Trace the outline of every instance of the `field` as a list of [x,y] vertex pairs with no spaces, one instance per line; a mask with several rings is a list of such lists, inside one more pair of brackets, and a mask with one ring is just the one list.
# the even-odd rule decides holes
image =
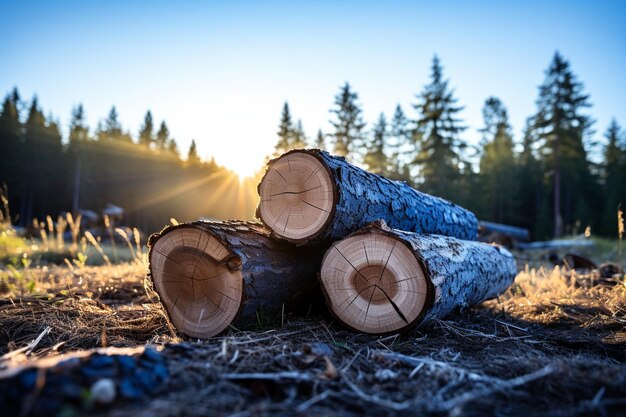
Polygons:
[[75,386],[81,393],[47,410],[51,400],[44,388],[23,401],[22,413],[57,415],[220,415],[393,415],[626,415],[626,286],[621,279],[606,285],[593,285],[593,275],[582,275],[565,268],[521,269],[514,286],[502,297],[407,334],[372,338],[340,328],[322,311],[313,311],[306,317],[260,317],[254,329],[230,329],[225,335],[204,341],[186,339],[174,331],[147,280],[145,258],[136,250],[134,261],[90,267],[87,262],[39,265],[24,264],[17,275],[3,268],[3,291],[0,302],[0,368],[11,369],[65,353],[108,346],[131,347],[150,345],[159,350],[170,375],[137,401],[119,399],[107,406],[95,404],[89,385]]

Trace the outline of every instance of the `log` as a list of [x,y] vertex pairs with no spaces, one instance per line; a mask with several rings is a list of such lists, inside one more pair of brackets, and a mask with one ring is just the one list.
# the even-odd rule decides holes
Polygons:
[[417,191],[404,182],[394,181],[366,171],[349,163],[342,157],[334,156],[324,151],[313,150],[293,150],[269,162],[266,172],[258,188],[260,200],[256,216],[273,231],[275,237],[300,245],[312,242],[330,242],[344,237],[371,222],[382,219],[391,227],[414,232],[440,234],[468,240],[477,240],[478,224],[475,215],[465,209],[446,200]]
[[382,222],[375,222],[333,244],[323,257],[320,279],[328,307],[341,322],[350,328],[367,333],[378,334],[402,331],[440,319],[458,309],[464,309],[501,294],[513,283],[516,273],[515,259],[507,250],[500,246],[435,235],[426,235],[390,229]]
[[530,233],[528,229],[508,225],[485,221],[479,221],[479,234],[480,232],[479,240],[487,242],[495,242],[503,244],[503,241],[514,242],[520,241],[525,242],[530,239]]
[[232,221],[220,222],[196,221],[167,227],[161,232],[150,237],[149,272],[155,288],[172,322],[178,330],[191,337],[205,338],[215,336],[231,325],[238,327],[257,322],[257,313],[272,314],[281,312],[283,308],[289,311],[315,303],[316,294],[321,299],[316,277],[323,251],[314,247],[300,248],[270,238],[270,231],[258,222]]
[[521,250],[551,249],[558,249],[581,248],[590,248],[595,246],[595,242],[593,240],[582,237],[583,238],[565,239],[557,239],[549,241],[537,241],[526,243],[519,243],[515,246]]

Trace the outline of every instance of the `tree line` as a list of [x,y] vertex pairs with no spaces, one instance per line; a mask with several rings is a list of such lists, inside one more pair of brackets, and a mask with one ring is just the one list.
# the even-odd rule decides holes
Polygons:
[[[181,158],[176,141],[171,137],[166,121],[156,125],[150,111],[147,112],[137,137],[133,138],[121,125],[116,108],[112,107],[107,117],[101,121],[93,132],[87,124],[83,106],[79,105],[72,110],[68,139],[63,142],[58,123],[52,116],[45,116],[36,97],[27,103],[22,100],[16,88],[4,100],[0,116],[0,183],[7,185],[14,223],[28,227],[34,218],[41,220],[47,215],[55,216],[65,211],[79,212],[83,208],[99,213],[110,203],[125,209],[124,223],[139,227],[148,232],[158,230],[172,218],[190,220],[205,216],[228,218],[233,217],[233,210],[239,210],[237,216],[244,216],[251,212],[254,204],[249,202],[243,209],[239,203],[226,204],[222,201],[214,201],[213,190],[226,182],[239,182],[233,173],[217,165],[213,159],[205,163],[198,154],[196,144],[193,140],[185,158]],[[227,193],[232,199],[236,199],[236,191]]]
[[[593,233],[610,236],[617,230],[617,209],[626,199],[626,136],[615,119],[606,129],[603,142],[596,140],[594,121],[587,112],[591,105],[590,98],[568,61],[557,51],[545,72],[545,79],[538,89],[536,112],[528,117],[521,138],[514,138],[505,104],[498,97],[488,97],[484,104],[480,144],[470,145],[464,138],[463,109],[444,75],[441,62],[434,56],[428,83],[417,93],[411,110],[407,113],[397,104],[390,119],[383,112],[372,125],[365,122],[358,95],[347,82],[341,87],[330,110],[329,132],[319,130],[312,138],[306,135],[301,121],[293,118],[288,103],[284,104],[280,117],[275,153],[308,146],[326,149],[343,156],[373,172],[410,183],[420,190],[449,199],[474,211],[479,218],[529,228],[535,239],[578,233],[590,225]],[[15,88],[4,100],[0,115],[0,182],[8,185],[10,201],[18,223],[28,225],[32,218],[87,208],[98,211],[111,202],[125,209],[127,223],[148,231],[157,230],[172,217],[189,220],[204,216],[219,218],[251,217],[256,203],[250,195],[243,203],[235,175],[211,161],[205,162],[200,157],[194,140],[183,160],[165,121],[155,122],[149,110],[137,135],[133,137],[121,126],[115,106],[93,131],[87,124],[82,104],[73,109],[67,141],[62,139],[58,122],[51,116],[45,116],[36,97],[26,103]]]
[[[437,56],[433,58],[429,81],[417,95],[410,116],[397,104],[390,121],[383,112],[371,126],[364,122],[357,94],[347,81],[340,89],[331,108],[330,131],[324,134],[320,129],[314,138],[306,138],[300,121],[294,123],[288,104],[284,104],[280,119],[276,154],[306,145],[324,148],[343,156],[371,171],[392,178],[406,181],[422,191],[449,199],[473,211],[482,219],[529,228],[535,240],[579,233],[589,226],[594,233],[613,237],[617,231],[617,210],[626,200],[626,136],[615,118],[606,129],[602,143],[595,140],[594,121],[587,112],[591,105],[590,98],[567,59],[556,51],[545,73],[545,81],[539,86],[535,113],[527,118],[522,137],[514,139],[505,104],[498,97],[488,97],[484,102],[480,144],[472,146],[462,137],[466,127],[461,116],[462,109],[443,73],[443,67]],[[590,154],[601,156],[601,162],[594,162]]]

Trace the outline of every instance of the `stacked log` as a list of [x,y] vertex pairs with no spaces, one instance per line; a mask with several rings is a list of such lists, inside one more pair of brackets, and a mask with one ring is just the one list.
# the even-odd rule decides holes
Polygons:
[[269,162],[267,170],[258,187],[260,201],[257,211],[257,217],[274,232],[275,237],[300,245],[318,242],[331,242],[344,237],[373,221],[384,220],[391,228],[413,232],[445,235],[467,240],[477,240],[478,223],[474,214],[463,208],[446,200],[417,191],[404,182],[394,181],[366,171],[349,163],[343,158],[318,150],[293,150]]
[[367,333],[378,334],[405,330],[443,317],[456,309],[468,307],[499,295],[512,283],[515,275],[515,261],[509,252],[500,247],[477,242],[478,222],[474,214],[446,200],[417,191],[406,184],[364,171],[341,158],[319,150],[293,150],[270,162],[258,189],[260,198],[257,214],[263,224],[243,221],[211,222],[198,221],[168,227],[150,238],[150,273],[154,286],[174,325],[185,335],[202,338],[217,335],[230,326],[239,327],[256,322],[259,310],[269,314],[307,306],[319,300],[316,296],[323,292],[330,310],[346,326]]
[[516,264],[512,255],[504,247],[437,235],[427,235],[390,229],[382,222],[375,222],[332,245],[325,255],[321,266],[320,279],[328,307],[341,322],[350,328],[367,333],[376,334],[401,331],[442,318],[460,308],[466,308],[498,296],[513,283],[516,273]]
[[319,290],[316,277],[323,251],[313,248],[298,248],[283,242],[271,239],[269,230],[259,223],[240,221],[215,222],[197,221],[167,227],[158,234],[151,236],[149,244],[150,275],[155,289],[164,305],[173,324],[183,333],[191,337],[205,338],[217,335],[231,325],[236,327],[245,326],[256,322],[259,310],[269,315],[285,310],[290,311],[315,303]]

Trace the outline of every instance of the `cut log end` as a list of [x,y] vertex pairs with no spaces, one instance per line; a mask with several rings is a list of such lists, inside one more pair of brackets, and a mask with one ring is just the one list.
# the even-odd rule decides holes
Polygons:
[[192,337],[204,338],[217,335],[232,322],[241,305],[243,280],[241,271],[229,269],[226,263],[232,256],[222,242],[206,231],[194,228],[178,228],[161,237],[152,248],[150,263],[154,285],[174,325],[183,333]]
[[258,214],[261,219],[275,234],[284,239],[297,243],[302,243],[315,236],[325,227],[334,209],[335,201],[334,189],[331,177],[326,166],[313,155],[303,152],[292,152],[278,159],[271,164],[259,187],[260,201]]
[[334,244],[325,256],[321,269],[320,278],[329,306],[335,315],[346,325],[357,330],[373,334],[389,333],[400,330],[414,323],[426,305],[428,290],[428,283],[423,270],[415,256],[403,242],[391,236],[377,233],[355,235]]

